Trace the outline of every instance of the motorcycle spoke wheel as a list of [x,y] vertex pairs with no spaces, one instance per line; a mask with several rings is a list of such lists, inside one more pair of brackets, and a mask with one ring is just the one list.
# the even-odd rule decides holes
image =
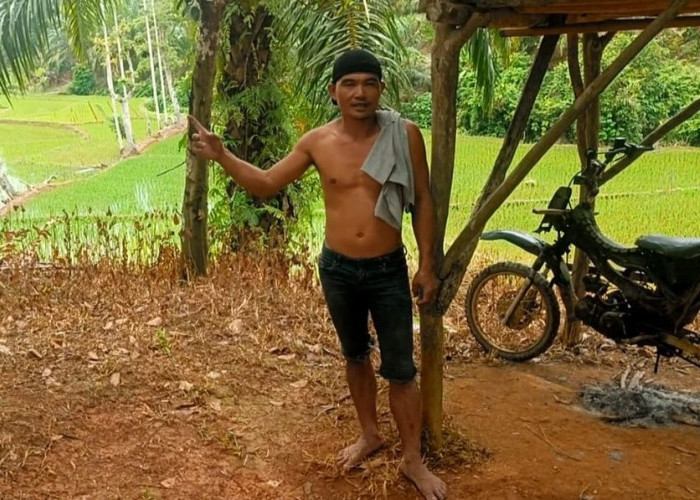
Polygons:
[[543,276],[537,273],[528,285],[529,276],[533,274],[531,268],[517,263],[498,263],[483,270],[471,283],[465,305],[467,320],[473,335],[486,351],[513,361],[524,361],[535,357],[548,349],[556,337],[560,319],[559,307],[553,291]]

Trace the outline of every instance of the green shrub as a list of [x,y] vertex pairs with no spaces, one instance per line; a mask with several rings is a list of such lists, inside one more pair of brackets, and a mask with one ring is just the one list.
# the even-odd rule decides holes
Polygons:
[[95,93],[96,87],[96,81],[91,69],[85,64],[80,64],[75,67],[73,71],[73,78],[69,88],[69,93],[76,95],[91,95]]

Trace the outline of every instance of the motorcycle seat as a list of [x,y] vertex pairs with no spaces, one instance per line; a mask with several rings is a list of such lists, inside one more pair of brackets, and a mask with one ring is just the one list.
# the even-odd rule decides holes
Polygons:
[[700,239],[682,238],[677,238],[660,235],[647,235],[638,238],[635,243],[638,248],[656,253],[670,258],[683,259],[694,259],[700,257]]

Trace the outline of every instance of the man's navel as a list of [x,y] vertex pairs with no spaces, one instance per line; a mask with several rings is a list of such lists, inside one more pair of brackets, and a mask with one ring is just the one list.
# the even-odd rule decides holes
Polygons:
[[329,179],[330,184],[335,184],[337,183],[337,179],[335,178],[330,178],[330,181]]
[[357,238],[362,238],[364,237],[364,233],[362,232],[357,232],[356,235]]

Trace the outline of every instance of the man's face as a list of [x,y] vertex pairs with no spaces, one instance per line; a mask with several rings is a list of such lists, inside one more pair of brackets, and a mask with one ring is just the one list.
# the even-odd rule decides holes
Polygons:
[[385,87],[384,83],[380,81],[377,75],[370,73],[352,73],[346,75],[341,78],[334,84],[329,84],[329,91],[332,97],[336,102],[343,116],[347,116],[359,119],[368,117],[374,114],[378,106],[380,97]]

